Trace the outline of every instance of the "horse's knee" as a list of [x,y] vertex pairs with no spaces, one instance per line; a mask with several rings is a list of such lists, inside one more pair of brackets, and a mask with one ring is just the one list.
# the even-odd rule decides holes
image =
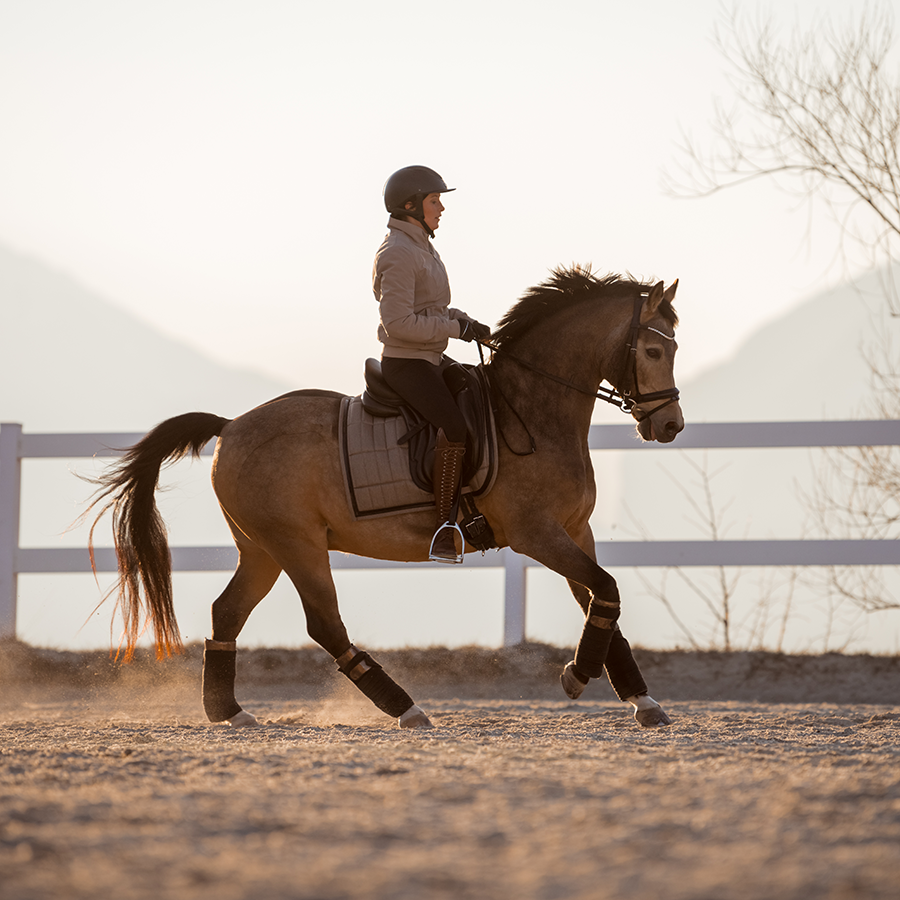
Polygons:
[[605,570],[599,568],[597,578],[592,591],[592,600],[599,600],[608,604],[618,604],[620,600],[620,596],[616,580]]

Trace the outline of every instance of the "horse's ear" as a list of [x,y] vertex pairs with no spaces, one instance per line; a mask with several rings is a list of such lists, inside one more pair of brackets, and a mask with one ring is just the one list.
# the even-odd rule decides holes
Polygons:
[[678,283],[677,277],[670,287],[665,291],[664,298],[666,300],[671,304],[674,298],[677,289]]
[[641,322],[649,321],[655,315],[664,296],[664,282],[660,281],[651,290],[648,297],[643,306],[641,313]]

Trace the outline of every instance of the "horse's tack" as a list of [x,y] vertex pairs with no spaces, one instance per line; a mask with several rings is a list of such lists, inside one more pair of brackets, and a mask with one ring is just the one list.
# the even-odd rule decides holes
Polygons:
[[[423,490],[432,491],[434,448],[437,437],[437,427],[404,401],[387,383],[378,360],[370,358],[365,363],[366,388],[361,396],[363,408],[376,417],[403,416],[408,430],[399,437],[398,443],[409,445],[410,470],[414,482]],[[489,438],[490,397],[487,379],[483,369],[476,366],[460,364],[444,356],[441,364],[442,376],[461,413],[467,429],[466,452],[463,462],[463,483],[469,482],[481,464],[485,451],[485,443]]]
[[[404,440],[410,431],[410,420],[395,407],[392,415],[384,415],[391,409],[383,402],[389,398],[380,394],[373,400],[370,391],[367,397],[346,398],[342,401],[339,422],[339,443],[342,471],[349,505],[356,519],[394,515],[417,510],[434,508],[434,498],[429,485],[421,483],[420,471],[423,467],[417,458],[412,458]],[[465,477],[466,491],[480,497],[491,488],[496,477],[496,432],[492,411],[487,401],[482,415],[474,417],[485,433],[477,443],[479,450],[471,470]],[[421,434],[417,436],[420,456],[429,440]],[[365,408],[373,403],[380,403],[379,415],[372,415]],[[476,377],[483,395],[486,391],[480,373]],[[373,380],[367,382],[371,389]]]
[[[338,481],[340,393],[316,390],[291,393],[232,419],[206,413],[186,413],[161,422],[100,479],[92,504],[111,514],[119,572],[117,610],[122,615],[126,659],[132,655],[146,621],[153,628],[159,657],[181,648],[181,633],[175,616],[171,556],[154,497],[162,466],[194,453],[218,435],[213,485],[240,552],[238,570],[212,606],[213,640],[204,658],[204,705],[211,720],[239,725],[254,721],[234,697],[234,647],[244,623],[283,570],[294,583],[306,612],[308,634],[346,670],[353,685],[402,726],[429,724],[426,716],[371,658],[353,648],[339,609],[328,551],[399,560],[424,560],[433,514],[428,511],[383,522],[355,521]],[[655,706],[625,637],[614,626],[622,605],[615,579],[584,551],[594,543],[590,522],[594,486],[591,466],[583,464],[592,402],[552,402],[563,390],[547,390],[548,402],[528,403],[529,420],[570,437],[541,447],[541,458],[524,461],[504,453],[504,469],[482,504],[500,542],[565,577],[580,607],[589,610],[575,656],[575,669],[589,679],[605,671],[616,694],[642,711]],[[621,368],[628,325],[627,304],[644,285],[610,276],[601,280],[578,268],[555,271],[549,281],[532,290],[510,310],[495,337],[502,351],[532,333],[534,362],[564,375],[563,383],[595,384],[592,359],[613,360]],[[524,408],[534,392],[535,380],[511,363],[489,370],[511,401]],[[645,439],[669,443],[685,426],[677,403],[662,420],[640,432]],[[673,353],[665,353],[659,370],[670,385]],[[670,288],[662,316],[675,325]],[[666,724],[662,713],[652,713],[642,724]],[[571,310],[562,323],[555,317],[558,309]],[[397,467],[407,475],[410,466],[404,459]]]
[[[643,395],[638,387],[636,355],[639,331],[651,331],[670,341],[674,341],[674,335],[668,335],[658,329],[640,324],[640,316],[644,301],[649,295],[649,291],[641,291],[635,298],[629,338],[626,342],[623,366],[618,382],[622,387],[608,388],[601,386],[596,390],[581,387],[568,380],[544,371],[531,363],[497,347],[489,341],[477,341],[480,355],[484,346],[493,353],[497,352],[521,366],[559,384],[619,407],[624,413],[631,414],[639,422],[678,400],[680,393],[677,387]],[[666,401],[639,417],[634,411],[638,404],[658,400]],[[535,450],[533,438],[531,450],[517,455],[527,455]],[[521,420],[516,411],[510,406],[515,415]]]
[[[631,413],[638,422],[680,399],[680,393],[677,387],[647,394],[640,394],[637,375],[637,353],[638,335],[640,331],[651,331],[673,342],[675,337],[667,335],[657,329],[640,324],[640,317],[644,301],[649,297],[649,291],[640,291],[635,298],[629,339],[626,344],[626,355],[622,373],[619,380],[622,401],[619,405],[623,412]],[[665,400],[662,404],[638,417],[634,412],[636,406],[641,403],[656,401]],[[630,359],[631,365],[627,365]]]

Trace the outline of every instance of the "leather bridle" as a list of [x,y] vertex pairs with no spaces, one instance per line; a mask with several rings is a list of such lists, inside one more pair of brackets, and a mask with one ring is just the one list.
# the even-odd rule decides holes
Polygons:
[[[626,343],[626,354],[619,383],[619,391],[613,391],[612,395],[621,399],[608,401],[620,407],[623,412],[630,413],[639,422],[678,400],[680,395],[677,387],[660,391],[642,394],[638,386],[637,367],[637,351],[639,332],[646,331],[654,333],[667,340],[674,342],[675,338],[659,330],[639,323],[644,300],[649,297],[649,291],[643,290],[636,295],[629,337]],[[640,417],[633,411],[641,404],[660,400],[665,401]]]
[[[635,297],[632,319],[620,376],[617,380],[620,388],[599,386],[598,390],[586,389],[568,380],[544,371],[510,352],[487,341],[477,340],[480,355],[484,347],[543,377],[587,395],[595,397],[620,408],[624,413],[629,414],[639,423],[655,413],[678,400],[680,395],[677,387],[644,394],[640,392],[637,373],[637,351],[639,332],[646,331],[654,333],[669,341],[674,341],[675,337],[641,323],[640,318],[644,300],[649,297],[649,290],[642,290]],[[665,401],[651,410],[645,411],[638,409],[642,403]]]

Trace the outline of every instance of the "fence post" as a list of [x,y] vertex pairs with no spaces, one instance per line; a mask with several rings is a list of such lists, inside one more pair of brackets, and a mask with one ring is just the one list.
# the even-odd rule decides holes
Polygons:
[[14,638],[16,634],[17,579],[16,564],[16,554],[18,550],[21,485],[21,468],[20,453],[22,425],[14,423],[0,423],[0,638]]
[[526,558],[507,547],[503,550],[504,560],[505,587],[504,596],[504,629],[503,644],[507,647],[522,643],[525,639],[526,589]]

